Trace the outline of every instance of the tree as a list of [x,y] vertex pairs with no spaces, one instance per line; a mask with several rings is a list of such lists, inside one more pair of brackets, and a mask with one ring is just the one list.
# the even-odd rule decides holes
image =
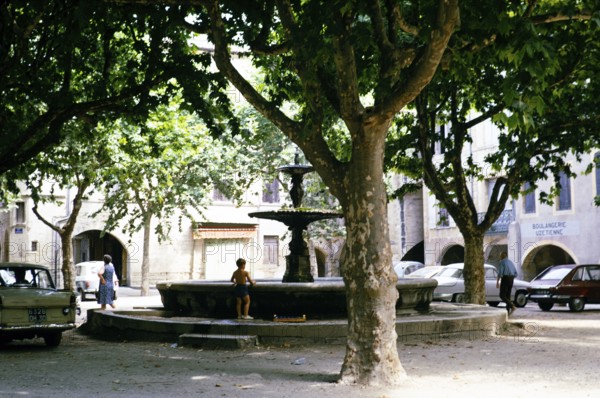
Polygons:
[[[198,2],[203,8],[197,7],[196,23],[188,23],[190,29],[207,34],[214,45],[214,59],[218,68],[251,104],[299,146],[341,205],[345,217],[347,240],[342,265],[347,294],[349,319],[347,348],[341,375],[341,382],[367,384],[397,384],[405,377],[397,352],[395,327],[396,277],[391,266],[391,252],[388,231],[386,191],[383,176],[385,138],[394,115],[411,102],[430,81],[459,22],[458,1],[425,1],[413,3],[377,2],[362,3],[358,2],[279,1],[259,3],[219,2],[215,0]],[[239,45],[265,74],[265,86],[262,92],[234,68],[230,48]],[[338,119],[344,122],[349,139],[348,156],[341,158],[333,151],[335,138],[329,130]]]
[[109,231],[120,227],[128,234],[143,230],[143,246],[141,295],[147,295],[149,290],[150,255],[150,239],[152,231],[152,219],[157,220],[154,230],[160,242],[168,239],[173,217],[199,217],[212,189],[211,168],[219,165],[219,153],[205,127],[192,116],[175,105],[159,107],[143,125],[132,125],[123,120],[105,124],[102,128],[112,132],[112,139],[108,148],[111,158],[111,164],[102,175],[105,198],[103,206],[96,214],[104,214],[107,220],[104,230]]
[[[390,143],[388,150],[393,169],[417,175],[422,171],[423,181],[453,219],[465,240],[465,299],[471,303],[485,304],[484,247],[484,235],[501,214],[508,199],[522,194],[524,184],[529,183],[534,190],[537,182],[565,171],[571,175],[569,164],[565,160],[570,153],[578,157],[599,144],[597,82],[599,67],[598,23],[592,19],[593,2],[536,2],[510,5],[488,4],[502,9],[481,19],[465,10],[461,30],[451,41],[447,58],[430,85],[422,92],[414,103],[414,113],[405,115],[399,120],[400,132]],[[465,151],[471,139],[470,129],[486,121],[493,121],[501,130],[498,149],[480,161]],[[471,181],[495,179],[487,209],[478,209],[469,189]],[[444,148],[443,158],[433,155],[436,142]],[[543,193],[544,200],[550,200],[556,192]],[[418,156],[406,156],[416,152]]]
[[[93,135],[80,134],[69,125],[78,123],[94,127],[99,123],[120,117],[132,123],[143,121],[151,110],[168,101],[171,96],[182,91],[187,101],[205,120],[205,124],[216,135],[228,128],[237,132],[236,123],[220,123],[221,115],[232,119],[223,79],[210,70],[210,55],[189,52],[188,35],[180,23],[185,15],[176,7],[151,6],[134,8],[102,2],[93,3],[77,0],[62,0],[36,1],[16,0],[0,2],[0,143],[0,201],[10,202],[18,191],[16,181],[26,181],[32,168],[25,164],[43,151],[46,159],[56,146],[68,140],[68,145],[92,146],[102,138],[98,129]],[[73,212],[69,221],[60,232],[64,250],[70,249],[70,240],[66,237],[72,232],[77,214]],[[71,284],[72,267],[63,264],[66,284]],[[47,176],[58,169],[39,170],[40,175]],[[70,261],[70,255],[63,253],[63,261]],[[80,185],[81,196],[85,187]],[[210,98],[203,94],[211,92]]]
[[[120,115],[143,119],[148,111],[160,103],[165,103],[172,94],[171,90],[183,87],[195,109],[207,117],[207,124],[211,129],[220,130],[221,126],[213,122],[213,115],[228,114],[221,105],[226,101],[225,94],[220,94],[219,87],[225,87],[224,82],[208,70],[211,57],[207,54],[192,54],[188,52],[187,36],[178,23],[183,17],[178,8],[160,6],[131,8],[102,2],[91,2],[76,0],[58,0],[38,1],[13,0],[0,2],[0,143],[0,175],[32,158],[38,153],[63,141],[71,132],[63,127],[72,120],[92,121],[107,116],[116,117]],[[149,95],[159,84],[167,87],[162,92]],[[207,102],[203,94],[213,86],[211,100]],[[8,189],[15,189],[10,180],[3,179]],[[169,83],[176,77],[179,85],[175,88]]]
[[[94,130],[82,123],[70,123],[67,128],[75,130],[69,133],[69,138],[53,148],[39,154],[33,159],[13,170],[20,174],[29,174],[25,182],[34,203],[32,210],[40,221],[59,234],[61,242],[62,264],[62,271],[64,282],[64,289],[76,291],[75,276],[72,251],[72,236],[83,202],[87,195],[91,193],[100,180],[100,170],[108,165],[109,160],[103,151],[106,142],[102,139],[90,140],[90,145],[83,146],[79,144],[82,140],[87,141]],[[59,189],[75,189],[75,194],[72,201],[67,207],[69,211],[62,225],[51,221],[40,212],[39,205],[43,203],[58,202],[55,193]]]
[[[392,269],[386,210],[387,199],[383,176],[385,140],[394,117],[417,97],[431,80],[445,56],[446,47],[459,24],[459,0],[426,0],[410,2],[299,1],[279,0],[259,2],[204,0],[106,0],[139,15],[153,15],[164,31],[152,30],[153,45],[168,54],[174,51],[179,62],[169,63],[168,71],[188,66],[187,73],[178,73],[178,79],[188,99],[204,99],[209,88],[215,88],[208,101],[197,101],[198,111],[203,120],[212,119],[207,104],[220,104],[225,86],[219,76],[225,76],[254,107],[299,146],[341,205],[345,217],[347,237],[342,266],[347,292],[349,320],[347,349],[340,380],[349,383],[374,384],[396,384],[405,376],[397,354],[395,325],[396,277]],[[159,40],[171,31],[181,33],[181,26],[198,33],[207,34],[214,47],[213,58],[220,72],[214,75],[216,83],[189,68],[197,65],[185,58],[193,56],[181,36]],[[500,11],[510,26],[515,11],[510,8],[522,2],[478,2],[461,1],[461,11],[469,15],[462,23],[481,24],[481,30]],[[237,71],[231,59],[238,56],[230,51],[236,45],[264,74],[264,80],[257,82]],[[347,146],[339,143],[336,126],[338,121],[343,121]],[[467,56],[471,48],[459,45],[455,49]],[[489,42],[482,41],[469,44],[484,46]],[[148,63],[144,65],[153,70],[156,64]],[[504,55],[509,59],[513,54],[509,52]],[[234,123],[229,126],[236,133]]]

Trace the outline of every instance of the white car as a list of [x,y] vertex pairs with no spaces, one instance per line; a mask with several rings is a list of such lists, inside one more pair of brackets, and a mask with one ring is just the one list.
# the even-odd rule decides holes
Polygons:
[[406,276],[408,278],[431,278],[433,277],[445,267],[443,266],[425,266],[425,267],[418,269],[411,273]]
[[[88,296],[92,296],[95,300],[95,295],[99,288],[99,284],[98,269],[105,263],[102,261],[85,261],[87,262],[82,262],[75,265],[76,277],[76,286],[77,290],[80,294],[82,301],[85,301]],[[118,284],[115,284],[114,289],[116,293],[118,289]]]
[[[448,301],[461,303],[464,302],[464,284],[463,273],[464,263],[455,263],[447,265],[432,278],[438,280],[438,285],[434,291],[433,298],[435,300]],[[493,265],[485,264],[485,279],[486,301],[490,306],[496,306],[502,301],[499,296],[499,289],[496,285],[498,274],[497,270]],[[518,307],[524,307],[527,302],[528,288],[530,285],[528,282],[515,278],[511,295],[514,305]]]
[[413,272],[424,267],[425,267],[423,263],[415,261],[401,261],[394,264],[393,266],[398,278],[402,278],[406,277]]

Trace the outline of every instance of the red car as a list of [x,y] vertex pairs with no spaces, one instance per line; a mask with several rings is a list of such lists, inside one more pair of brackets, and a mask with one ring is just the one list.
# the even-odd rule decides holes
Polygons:
[[571,264],[569,265],[558,265],[547,268],[530,282],[531,286],[528,289],[528,298],[533,302],[538,303],[539,308],[545,311],[549,311],[555,303],[561,303],[568,304],[570,310],[575,312],[582,311],[587,303],[593,304],[600,303],[600,264],[579,265]]

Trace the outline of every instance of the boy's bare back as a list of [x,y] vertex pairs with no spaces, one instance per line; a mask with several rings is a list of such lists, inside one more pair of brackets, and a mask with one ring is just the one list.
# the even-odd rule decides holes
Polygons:
[[239,269],[235,271],[234,271],[232,276],[231,281],[239,285],[245,285],[247,280],[247,279],[251,281],[252,282],[248,273],[248,272],[243,269]]
[[236,261],[237,270],[233,272],[231,279],[231,283],[232,282],[237,285],[246,285],[246,281],[249,280],[252,285],[255,285],[255,281],[253,281],[249,274],[245,269],[246,261],[241,258]]

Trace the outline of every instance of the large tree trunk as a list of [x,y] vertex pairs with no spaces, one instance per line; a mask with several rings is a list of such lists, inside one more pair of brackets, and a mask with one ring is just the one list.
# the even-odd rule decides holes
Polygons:
[[463,236],[465,243],[465,248],[464,269],[463,271],[465,287],[465,300],[467,303],[482,304],[486,304],[484,264],[483,234],[477,231],[462,231]]
[[399,359],[397,349],[396,318],[395,305],[398,298],[398,292],[396,288],[397,277],[391,265],[392,254],[389,240],[387,212],[387,199],[383,176],[383,142],[372,142],[363,143],[373,147],[368,150],[362,148],[361,153],[355,152],[348,173],[344,179],[343,205],[347,234],[346,244],[342,261],[342,270],[346,288],[348,316],[348,332],[346,354],[341,372],[340,382],[376,385],[398,384],[407,377]]
[[143,231],[144,229],[143,244],[143,253],[141,274],[142,274],[141,292],[140,295],[143,296],[147,296],[149,293],[149,283],[150,263],[149,259],[150,243],[151,225],[152,213],[145,213],[144,218],[144,224]]
[[72,232],[64,232],[60,233],[62,258],[62,270],[64,281],[64,289],[74,291],[76,290],[76,278],[74,270],[73,258],[72,241]]
[[83,203],[84,194],[91,184],[87,177],[77,186],[77,193],[72,203],[73,205],[72,210],[65,224],[62,228],[53,224],[42,216],[38,211],[38,203],[36,202],[32,209],[37,218],[57,233],[59,234],[61,241],[62,267],[63,281],[63,289],[74,291],[76,290],[75,271],[73,261],[72,237],[76,222]]

